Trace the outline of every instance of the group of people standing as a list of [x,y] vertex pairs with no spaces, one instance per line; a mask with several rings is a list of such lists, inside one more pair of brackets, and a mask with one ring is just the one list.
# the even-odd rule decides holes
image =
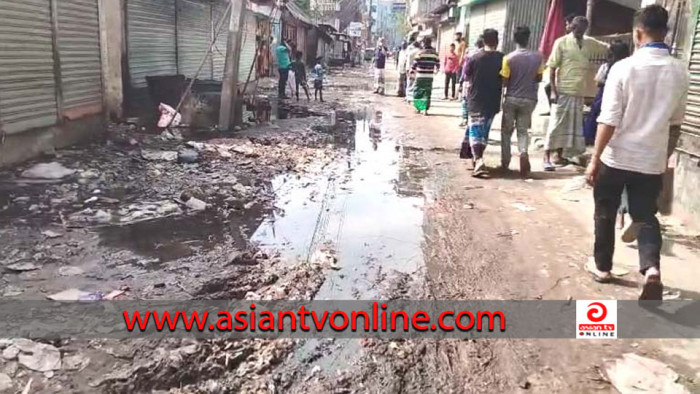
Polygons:
[[[306,66],[303,60],[303,52],[296,50],[296,45],[287,43],[283,38],[277,46],[275,53],[277,61],[279,74],[278,87],[278,98],[285,99],[291,98],[286,94],[287,88],[296,96],[297,102],[299,99],[300,88],[304,90],[308,101],[310,98],[307,76]],[[311,74],[313,79],[314,93],[315,100],[319,99],[323,103],[323,90],[324,68],[322,64],[322,58],[317,58],[316,63],[312,69]]]

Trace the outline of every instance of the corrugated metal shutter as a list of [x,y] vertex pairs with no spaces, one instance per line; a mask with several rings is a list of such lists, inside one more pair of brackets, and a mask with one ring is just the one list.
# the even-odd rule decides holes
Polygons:
[[[240,61],[238,79],[242,84],[246,82],[255,58],[256,48],[256,16],[251,12],[247,12],[245,20],[245,30],[243,34],[240,57]],[[256,79],[255,70],[253,70],[251,76],[251,80]]]
[[486,4],[486,12],[484,18],[484,30],[489,28],[497,30],[499,34],[499,49],[503,48],[503,43],[507,12],[507,5],[506,0],[501,0],[492,2]]
[[689,62],[690,76],[690,82],[686,113],[684,122],[682,126],[682,135],[679,142],[678,149],[684,152],[700,158],[700,19],[698,19],[693,36]]
[[146,87],[145,76],[172,75],[177,73],[175,0],[127,0],[127,33],[129,64],[131,83],[132,87]]
[[506,53],[513,51],[515,47],[512,37],[516,27],[523,26],[529,26],[531,33],[529,49],[533,50],[537,50],[544,30],[549,0],[518,0],[518,1],[508,1],[507,17],[505,29],[502,36],[503,46],[503,51]]
[[20,132],[30,128],[53,125],[58,120],[55,86],[50,3],[45,0],[0,0],[0,121],[5,132],[9,134]]
[[61,70],[63,101],[63,109],[69,109],[88,106],[97,106],[97,113],[101,109],[102,101],[100,38],[98,7],[97,0],[59,0],[57,4],[58,8],[58,42]]
[[227,4],[222,2],[217,2],[213,8],[213,28],[216,29],[216,24],[224,17],[223,26],[217,37],[213,51],[213,79],[220,81],[223,80],[225,65],[225,55],[227,47],[229,28],[230,12],[225,14],[227,8]]
[[438,48],[441,62],[441,66],[443,66],[445,57],[449,52],[450,46],[454,41],[455,31],[455,25],[445,25],[440,27],[439,33],[439,37]]
[[[190,78],[194,77],[201,62],[208,49],[211,36],[211,11],[210,4],[202,1],[190,0],[177,0],[178,7],[177,26],[178,73]],[[200,72],[197,79],[212,79],[212,57],[207,55],[207,59]]]
[[468,44],[469,48],[473,48],[479,36],[483,33],[485,21],[486,5],[482,5],[475,6],[471,9],[469,21],[469,42]]

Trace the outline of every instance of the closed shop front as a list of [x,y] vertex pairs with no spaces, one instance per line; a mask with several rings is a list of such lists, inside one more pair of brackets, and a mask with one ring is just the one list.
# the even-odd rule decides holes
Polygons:
[[516,1],[508,1],[505,29],[501,34],[501,39],[503,42],[502,49],[506,54],[516,49],[512,37],[516,27],[523,26],[529,26],[531,33],[529,45],[529,49],[533,50],[537,50],[543,33],[549,4],[549,0],[518,0]]
[[126,4],[127,34],[129,70],[131,86],[135,88],[146,88],[146,76],[154,76],[173,75],[177,74],[176,6],[175,0],[128,0]]
[[454,38],[456,30],[455,26],[452,24],[447,24],[440,27],[439,31],[438,42],[438,47],[441,63],[441,68],[444,64],[444,60],[445,56],[449,53],[450,45],[454,42]]
[[[212,11],[210,3],[197,0],[177,0],[177,51],[178,73],[190,78],[194,77],[201,63],[202,59],[207,53],[211,39],[212,31]],[[208,55],[206,60],[197,78],[200,79],[213,79],[213,69],[212,56]]]
[[245,24],[241,48],[238,81],[244,84],[250,74],[250,80],[254,80],[256,76],[254,68],[253,68],[255,59],[257,43],[256,38],[257,22],[255,14],[251,12],[246,12]]
[[225,65],[225,56],[227,48],[228,38],[228,26],[230,17],[230,13],[225,13],[228,5],[224,2],[216,2],[212,8],[213,15],[212,19],[213,25],[213,29],[216,29],[217,25],[222,18],[224,18],[222,27],[218,34],[212,54],[213,60],[213,79],[219,81],[223,80]]
[[61,0],[57,2],[58,20],[58,49],[60,57],[63,105],[64,116],[70,118],[78,117],[85,114],[100,112],[102,107],[102,87],[99,20],[97,0]]
[[697,193],[700,187],[700,19],[695,19],[695,29],[689,33],[690,48],[689,59],[690,83],[686,113],[681,135],[677,150],[678,158],[676,162],[673,182],[674,188],[674,209],[678,206],[692,218],[696,227],[700,227],[700,200]]
[[0,0],[0,64],[0,125],[5,133],[12,134],[31,128],[47,126],[55,124],[58,118],[52,39],[52,25],[50,3],[45,0]]
[[507,0],[494,0],[473,6],[471,9],[469,21],[469,45],[471,48],[485,29],[496,29],[499,33],[499,49],[503,47],[503,39],[506,25],[507,7]]
[[102,112],[102,79],[99,20],[97,0],[62,0],[53,2],[44,0],[0,0],[0,84],[0,126],[5,133],[14,134],[30,129],[55,125],[63,119],[70,120]]

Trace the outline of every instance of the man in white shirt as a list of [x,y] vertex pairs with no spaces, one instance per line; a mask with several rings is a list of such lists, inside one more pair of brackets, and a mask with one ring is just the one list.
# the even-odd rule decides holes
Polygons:
[[397,68],[399,75],[399,79],[397,93],[398,97],[406,97],[406,89],[407,73],[406,63],[408,44],[405,42],[403,42],[398,53],[397,58]]
[[594,187],[595,211],[595,268],[589,268],[595,280],[602,282],[610,281],[615,241],[615,220],[623,189],[627,188],[629,196],[629,212],[638,229],[638,244],[641,272],[645,279],[640,300],[661,300],[663,288],[660,275],[660,255],[662,239],[657,214],[657,199],[662,187],[662,175],[667,169],[667,150],[676,142],[669,142],[679,131],[684,115],[689,79],[685,65],[670,55],[670,49],[664,42],[668,21],[668,13],[662,6],[652,5],[638,11],[635,17],[634,38],[638,48],[634,55],[615,64],[610,70],[604,94],[593,156],[586,172],[587,179]]

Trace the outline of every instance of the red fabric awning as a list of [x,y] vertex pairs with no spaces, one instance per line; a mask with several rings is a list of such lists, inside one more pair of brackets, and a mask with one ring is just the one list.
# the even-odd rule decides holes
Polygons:
[[545,59],[548,59],[551,53],[555,40],[565,34],[564,15],[563,4],[565,0],[552,0],[549,10],[546,23],[540,45],[539,49]]

